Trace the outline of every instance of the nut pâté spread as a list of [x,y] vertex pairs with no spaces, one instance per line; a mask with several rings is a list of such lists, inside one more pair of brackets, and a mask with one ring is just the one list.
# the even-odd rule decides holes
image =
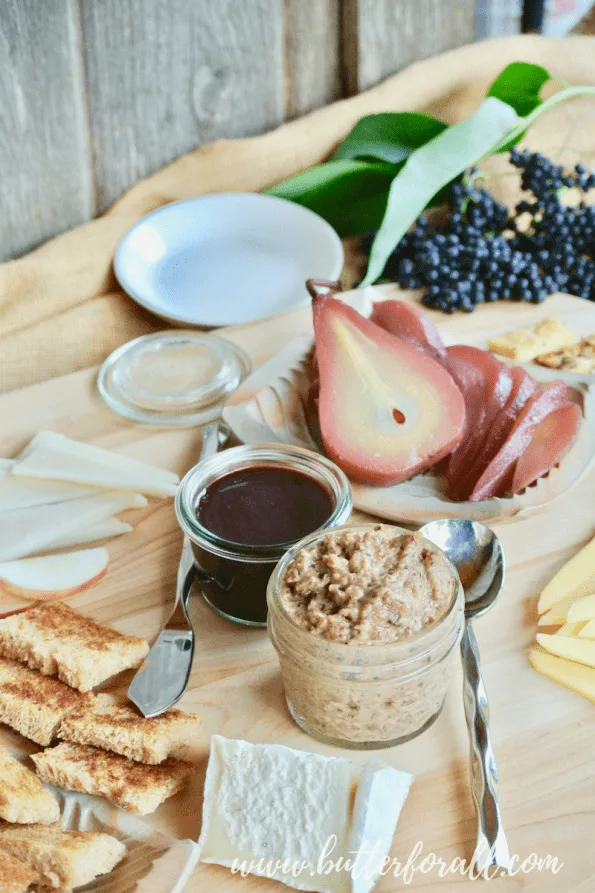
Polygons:
[[286,611],[299,626],[329,641],[361,645],[385,644],[405,640],[417,634],[443,616],[453,600],[452,572],[440,553],[429,549],[419,537],[387,526],[379,525],[373,529],[363,532],[343,530],[335,534],[331,533],[301,550],[288,566],[280,586],[279,597]]

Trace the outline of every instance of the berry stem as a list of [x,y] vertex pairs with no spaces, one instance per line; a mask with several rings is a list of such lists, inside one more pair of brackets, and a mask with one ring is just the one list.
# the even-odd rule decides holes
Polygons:
[[542,115],[566,100],[587,95],[595,96],[595,86],[572,86],[559,91],[544,101],[528,115],[521,119],[520,123],[514,126],[504,137],[500,139],[484,157],[497,153],[507,147],[512,141],[519,137]]

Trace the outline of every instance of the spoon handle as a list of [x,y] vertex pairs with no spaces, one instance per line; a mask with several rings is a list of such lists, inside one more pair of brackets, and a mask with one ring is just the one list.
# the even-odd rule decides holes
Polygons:
[[508,868],[510,861],[509,849],[501,818],[498,790],[498,773],[489,732],[489,705],[481,674],[478,645],[471,623],[467,620],[461,642],[461,650],[464,674],[463,690],[465,711],[470,741],[470,769],[472,794],[478,821],[477,845],[474,855],[474,863],[477,871],[481,872],[490,867]]

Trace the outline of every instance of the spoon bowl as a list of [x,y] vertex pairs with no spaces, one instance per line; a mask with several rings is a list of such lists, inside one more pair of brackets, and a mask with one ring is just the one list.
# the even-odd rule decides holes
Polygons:
[[441,549],[457,569],[465,595],[465,614],[468,620],[484,613],[495,603],[503,588],[505,569],[504,554],[500,540],[490,528],[478,522],[460,519],[443,519],[427,523],[419,530],[423,535]]

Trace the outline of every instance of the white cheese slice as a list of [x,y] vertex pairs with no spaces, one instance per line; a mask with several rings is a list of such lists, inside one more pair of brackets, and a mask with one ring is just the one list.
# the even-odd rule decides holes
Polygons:
[[0,513],[17,509],[55,503],[97,494],[98,488],[61,481],[22,477],[12,474],[10,470],[4,471],[0,468]]
[[54,543],[71,536],[80,530],[84,530],[126,509],[146,506],[146,499],[138,494],[123,492],[108,492],[76,500],[54,504],[21,509],[0,514],[0,561],[8,561],[55,548]]
[[365,767],[358,788],[355,801],[351,837],[348,845],[350,858],[355,859],[352,874],[352,893],[370,893],[374,886],[382,868],[385,857],[389,854],[398,819],[414,778],[411,774],[397,770],[374,757]]
[[19,476],[66,481],[114,490],[120,489],[134,491],[156,496],[171,496],[176,494],[179,478],[175,473],[90,445],[79,443],[54,432],[39,432],[13,465],[12,473]]
[[104,462],[112,466],[127,469],[135,468],[175,482],[179,482],[179,477],[175,472],[145,463],[140,460],[134,459],[110,450],[74,440],[60,433],[51,431],[40,431],[32,439],[26,448],[21,453],[17,459],[24,458],[40,445],[53,446],[73,455],[81,455],[98,462]]
[[[239,869],[242,865],[253,874],[275,878],[294,888],[322,893],[350,893],[350,879],[346,871],[318,874],[318,861],[325,842],[336,835],[337,844],[329,858],[336,859],[345,855],[351,824],[351,813],[355,790],[361,769],[348,761],[294,750],[280,745],[253,744],[214,735],[211,739],[211,749],[205,784],[202,832],[199,840],[200,860]],[[305,862],[309,867],[301,871],[297,869]],[[295,876],[290,872],[293,862],[296,866]]]
[[[205,784],[202,831],[198,842],[201,861],[231,867],[233,871],[274,878],[294,888],[322,893],[368,893],[373,887],[383,860],[389,850],[397,820],[413,777],[374,760],[364,769],[344,759],[298,751],[279,745],[254,744],[213,735],[211,739],[211,748]],[[351,850],[358,850],[365,843],[375,854],[359,863]],[[367,869],[358,879],[345,864],[346,859]]]
[[51,548],[55,549],[68,548],[101,540],[116,537],[132,531],[133,529],[132,525],[117,518],[112,517],[104,521],[99,522],[91,527],[83,529],[79,529],[56,540],[51,543]]

